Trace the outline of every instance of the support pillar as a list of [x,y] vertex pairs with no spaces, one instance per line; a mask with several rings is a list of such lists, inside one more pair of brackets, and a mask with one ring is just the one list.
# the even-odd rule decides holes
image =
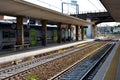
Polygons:
[[16,43],[18,45],[22,45],[23,48],[24,42],[24,32],[23,21],[23,17],[21,16],[17,16],[17,25],[16,30],[17,30]]
[[85,27],[81,26],[81,39],[84,40],[84,28]]
[[[93,32],[92,29],[93,31],[92,27],[93,29],[92,25],[88,25],[88,27],[86,33],[87,38],[92,39],[93,37]],[[87,21],[90,22],[91,22],[91,19],[88,18]]]
[[94,39],[97,35],[97,27],[94,23],[93,27]]
[[64,42],[66,42],[67,36],[67,28],[65,26],[65,37]]
[[72,29],[71,24],[68,24],[68,34],[69,32],[68,36],[68,40],[71,41],[72,31]]
[[61,24],[62,23],[58,23],[57,25],[58,29],[57,27],[58,33],[58,38],[57,42],[60,43],[62,42],[62,36],[61,29],[62,31]]
[[41,20],[42,28],[42,45],[45,46],[47,45],[47,27],[46,24],[47,26],[47,21],[45,20]]
[[76,25],[76,41],[78,41],[79,33],[79,29],[78,31],[79,27],[80,26]]
[[3,20],[4,19],[4,15],[0,15],[0,20]]
[[68,26],[69,25],[65,24],[65,43],[68,39]]

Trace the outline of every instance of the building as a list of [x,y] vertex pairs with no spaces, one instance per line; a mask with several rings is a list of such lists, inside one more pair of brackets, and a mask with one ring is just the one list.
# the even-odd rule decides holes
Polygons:
[[111,26],[99,26],[98,28],[97,26],[97,31],[98,35],[105,35],[113,33],[113,27]]
[[120,28],[118,27],[119,28],[115,28],[113,29],[113,33],[120,33]]

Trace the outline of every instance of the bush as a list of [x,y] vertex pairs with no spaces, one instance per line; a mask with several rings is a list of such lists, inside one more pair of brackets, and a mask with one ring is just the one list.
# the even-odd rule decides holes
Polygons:
[[25,80],[37,80],[36,77],[32,76],[30,77],[29,77]]
[[14,60],[13,63],[15,65],[19,64],[18,63],[18,60]]

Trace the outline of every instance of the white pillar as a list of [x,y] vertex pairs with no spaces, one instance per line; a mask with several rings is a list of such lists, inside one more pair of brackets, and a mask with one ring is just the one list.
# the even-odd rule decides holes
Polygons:
[[[88,27],[86,33],[86,37],[90,39],[93,38],[93,32],[92,25],[88,25]],[[91,19],[88,18],[87,21],[90,22],[91,22]]]
[[76,35],[75,37],[76,33],[76,29],[75,25],[72,25],[73,29],[72,27],[72,33],[73,41],[77,40],[76,39]]

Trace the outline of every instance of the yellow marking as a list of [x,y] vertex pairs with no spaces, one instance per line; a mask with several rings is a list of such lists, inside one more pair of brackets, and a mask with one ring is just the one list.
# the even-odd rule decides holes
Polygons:
[[81,44],[76,47],[80,47],[85,45],[87,44]]
[[105,46],[104,44],[102,47],[101,45],[101,47],[96,49],[85,55],[83,55],[82,59],[80,60],[82,60],[89,56],[93,54],[101,48]]
[[113,58],[108,70],[105,76],[104,80],[116,80],[117,69],[119,61],[120,51],[120,43],[119,46]]

